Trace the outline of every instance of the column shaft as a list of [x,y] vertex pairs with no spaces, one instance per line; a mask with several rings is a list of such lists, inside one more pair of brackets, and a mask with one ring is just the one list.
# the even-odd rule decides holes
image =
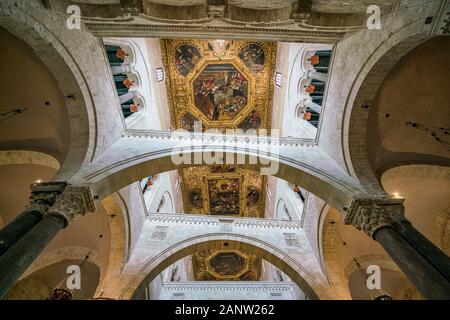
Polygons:
[[437,269],[446,280],[450,283],[450,258],[435,245],[418,231],[419,230],[415,229],[409,221],[403,221],[398,227],[399,232],[424,258],[426,260]]
[[136,91],[130,91],[125,94],[119,96],[119,100],[121,104],[122,104],[131,99],[134,99],[136,95]]
[[374,239],[380,243],[389,255],[404,273],[416,287],[426,299],[441,300],[450,300],[450,283],[417,252],[415,248],[410,245],[397,231],[390,227],[382,227],[375,232]]
[[14,284],[60,230],[64,228],[66,223],[65,219],[63,217],[55,215],[46,215],[43,219],[5,253],[0,259],[0,299],[3,298]]
[[317,72],[313,72],[311,75],[312,79],[318,80],[321,81],[326,82],[327,78],[327,74],[325,73]]
[[113,75],[117,75],[126,73],[128,70],[128,68],[124,65],[123,64],[119,66],[113,66],[111,67]]
[[35,211],[25,211],[19,215],[12,221],[0,230],[0,257],[21,238],[30,230],[37,224],[42,220],[42,213]]
[[321,114],[322,108],[323,107],[311,101],[308,106],[309,108],[319,114]]

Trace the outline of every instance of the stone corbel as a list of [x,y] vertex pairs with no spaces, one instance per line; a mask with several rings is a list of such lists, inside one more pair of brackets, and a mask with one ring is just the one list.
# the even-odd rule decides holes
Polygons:
[[78,215],[85,215],[86,213],[95,212],[95,206],[93,197],[90,188],[87,186],[76,186],[68,185],[63,192],[56,197],[56,201],[46,214],[55,216],[62,217],[65,221],[66,226],[73,221],[74,218]]
[[397,199],[388,198],[384,199],[354,199],[344,218],[344,223],[348,225],[352,225],[359,230],[365,232],[369,237],[373,238],[375,234],[380,228],[387,227],[391,227],[393,228],[397,225],[405,221],[404,214],[404,208],[403,203],[404,199]]

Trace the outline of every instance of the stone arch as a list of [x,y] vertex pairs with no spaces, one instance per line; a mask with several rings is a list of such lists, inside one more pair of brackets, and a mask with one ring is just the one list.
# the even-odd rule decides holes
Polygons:
[[119,276],[122,269],[128,260],[130,248],[130,227],[128,211],[123,209],[123,208],[120,204],[120,196],[117,194],[113,194],[102,200],[102,205],[110,217],[114,216],[110,221],[109,228],[110,226],[111,239],[109,260],[102,276],[98,287],[95,296],[99,295],[105,286],[113,279]]
[[[450,215],[449,211],[450,203],[449,199],[450,191],[450,167],[424,164],[410,164],[397,166],[389,169],[384,172],[380,179],[382,185],[386,192],[393,194],[400,193],[396,196],[405,197],[405,215],[410,222],[426,237],[446,253],[449,254],[449,219]],[[424,205],[421,209],[420,205]]]
[[106,265],[102,263],[100,256],[98,252],[90,248],[75,246],[65,246],[53,250],[47,251],[41,254],[19,279],[19,281],[46,267],[65,260],[85,260],[86,255],[90,253],[89,257],[89,261],[97,266],[100,270],[100,280],[104,276]]
[[369,254],[361,256],[356,257],[356,258],[360,265],[360,267],[357,266],[354,261],[349,261],[349,263],[345,266],[344,271],[345,269],[345,275],[348,280],[351,274],[361,268],[365,270],[370,265],[375,264],[382,268],[390,270],[397,272],[401,272],[399,268],[392,260],[388,255],[382,254]]
[[344,153],[344,160],[348,170],[352,173],[352,175],[358,178],[363,187],[374,195],[383,195],[384,193],[376,176],[369,162],[366,146],[366,139],[367,121],[369,114],[370,108],[373,104],[377,93],[385,78],[399,60],[410,51],[426,40],[430,38],[430,34],[423,29],[423,23],[416,23],[400,30],[381,43],[370,56],[366,60],[353,83],[345,105],[343,124],[343,132],[341,136]]
[[93,101],[86,81],[76,61],[59,38],[42,24],[16,5],[9,5],[5,4],[0,7],[0,25],[17,37],[27,43],[35,52],[55,78],[61,91],[66,98],[66,103],[70,125],[70,146],[66,157],[57,176],[61,180],[66,180],[75,174],[81,166],[92,158],[96,145],[96,139],[95,128],[88,125],[95,117]]
[[85,260],[84,254],[91,250],[87,248],[75,247],[76,248],[69,247],[71,253],[77,248],[82,250],[70,255],[66,253],[58,256],[45,256],[46,260],[45,265],[20,278],[9,291],[5,299],[10,300],[47,300],[53,289],[67,286],[66,281],[70,275],[67,272],[69,266],[74,265],[79,266],[81,271],[81,287],[72,291],[73,299],[88,299],[92,297],[99,283],[101,275],[101,270],[99,265],[92,259]]
[[40,152],[27,150],[2,150],[0,153],[0,165],[25,164],[30,164],[34,165],[45,166],[56,170],[60,170],[60,164],[58,160],[52,156],[48,154]]
[[167,203],[168,204],[170,213],[175,213],[174,210],[174,205],[173,200],[171,194],[167,191],[165,191],[162,196],[161,198],[164,199],[165,203]]
[[217,234],[213,235],[209,234],[195,237],[187,239],[176,244],[165,250],[145,264],[133,277],[126,285],[120,294],[118,299],[132,299],[139,295],[154,278],[169,266],[182,258],[205,248],[216,248],[241,249],[251,253],[259,255],[264,259],[273,264],[291,278],[310,299],[329,299],[327,290],[314,280],[312,276],[308,274],[300,264],[292,259],[289,255],[274,247],[261,241],[243,235]]
[[[306,162],[281,155],[277,158],[268,154],[263,154],[243,148],[230,147],[224,150],[222,145],[215,145],[190,148],[177,147],[165,149],[161,144],[160,149],[147,153],[140,148],[135,150],[141,154],[131,154],[129,159],[124,159],[111,163],[92,164],[70,182],[77,183],[90,183],[94,193],[101,199],[114,192],[126,186],[147,176],[186,167],[196,166],[193,164],[181,164],[177,165],[170,159],[173,154],[183,154],[196,157],[202,157],[202,153],[221,152],[232,155],[241,155],[247,158],[242,167],[249,170],[260,171],[262,167],[260,161],[256,164],[249,164],[248,156],[258,157],[267,163],[270,161],[274,164],[279,166],[278,171],[272,175],[298,185],[321,198],[332,206],[341,210],[349,205],[355,194],[362,194],[359,185],[336,165],[329,165],[325,168],[315,168],[314,160],[304,158]],[[118,151],[111,148],[110,152],[118,155]],[[122,148],[121,144],[116,144],[118,149]],[[145,142],[141,145],[145,148]],[[106,153],[103,158],[107,159]]]
[[292,216],[287,207],[287,205],[284,199],[280,198],[277,203],[276,208],[276,217],[279,219],[286,220],[284,219],[291,220],[292,220]]
[[127,55],[125,58],[123,63],[126,65],[132,65],[135,63],[136,59],[136,52],[135,48],[130,40],[121,39],[115,38],[107,38],[104,40],[104,44],[108,45],[119,46]]
[[333,297],[337,299],[349,300],[351,297],[349,291],[346,274],[339,261],[338,256],[338,249],[337,244],[339,241],[337,234],[335,223],[331,223],[342,219],[341,214],[332,208],[331,210],[323,211],[321,219],[321,232],[319,232],[321,239],[321,248],[323,269],[326,275],[331,288],[330,292],[333,292]]
[[132,82],[133,80],[133,84],[129,89],[129,91],[138,91],[141,89],[142,83],[141,77],[139,73],[137,71],[133,70],[128,72],[127,71],[126,75]]
[[[346,282],[350,292],[351,290],[351,284],[349,284],[352,275],[356,273],[360,273],[362,278],[361,279],[365,285],[364,280],[365,282],[364,276],[367,269],[370,265],[375,265],[379,267],[382,272],[381,279],[382,289],[386,289],[384,287],[386,283],[383,284],[383,271],[386,272],[386,271],[395,273],[397,277],[402,279],[401,284],[396,284],[396,290],[392,293],[396,293],[401,300],[419,300],[423,298],[419,292],[414,286],[406,277],[399,268],[387,254],[369,254],[355,257],[360,265],[358,268],[354,261],[350,261],[345,268],[345,272]],[[390,281],[386,281],[388,285]]]

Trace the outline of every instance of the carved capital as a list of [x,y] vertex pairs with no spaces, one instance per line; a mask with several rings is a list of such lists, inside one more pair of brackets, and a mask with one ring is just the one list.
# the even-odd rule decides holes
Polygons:
[[377,230],[384,227],[394,227],[399,221],[404,221],[403,210],[404,212],[403,199],[355,199],[352,203],[344,218],[344,224],[352,225],[357,229],[362,231],[372,238],[373,238]]
[[83,215],[89,212],[95,212],[95,206],[91,192],[89,186],[72,186],[70,185],[65,188],[64,192],[58,195],[54,204],[48,211],[47,214],[60,216],[64,218],[67,226],[70,222],[74,219],[76,215]]
[[28,204],[24,211],[27,212],[37,212],[43,215],[47,212],[50,207],[55,203],[57,196],[63,192],[67,185],[67,183],[63,182],[45,182],[43,183],[38,183],[30,185],[31,192]]

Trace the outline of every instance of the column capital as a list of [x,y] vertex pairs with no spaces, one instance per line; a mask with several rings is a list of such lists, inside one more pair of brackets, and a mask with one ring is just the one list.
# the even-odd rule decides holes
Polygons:
[[56,197],[63,192],[67,185],[67,182],[44,182],[40,183],[35,183],[30,186],[31,193],[30,194],[29,201],[24,211],[27,212],[37,212],[43,215],[47,212],[49,208],[53,205],[56,200]]
[[377,230],[383,227],[394,227],[395,224],[405,220],[403,213],[404,213],[403,199],[391,198],[383,198],[379,199],[354,199],[351,204],[344,218],[344,223],[348,225],[352,225],[359,230],[364,231],[369,237],[373,238]]
[[95,211],[95,206],[93,197],[89,186],[78,186],[68,185],[61,194],[57,195],[56,199],[53,205],[46,214],[61,217],[65,220],[67,226],[77,215],[83,215],[87,213]]

